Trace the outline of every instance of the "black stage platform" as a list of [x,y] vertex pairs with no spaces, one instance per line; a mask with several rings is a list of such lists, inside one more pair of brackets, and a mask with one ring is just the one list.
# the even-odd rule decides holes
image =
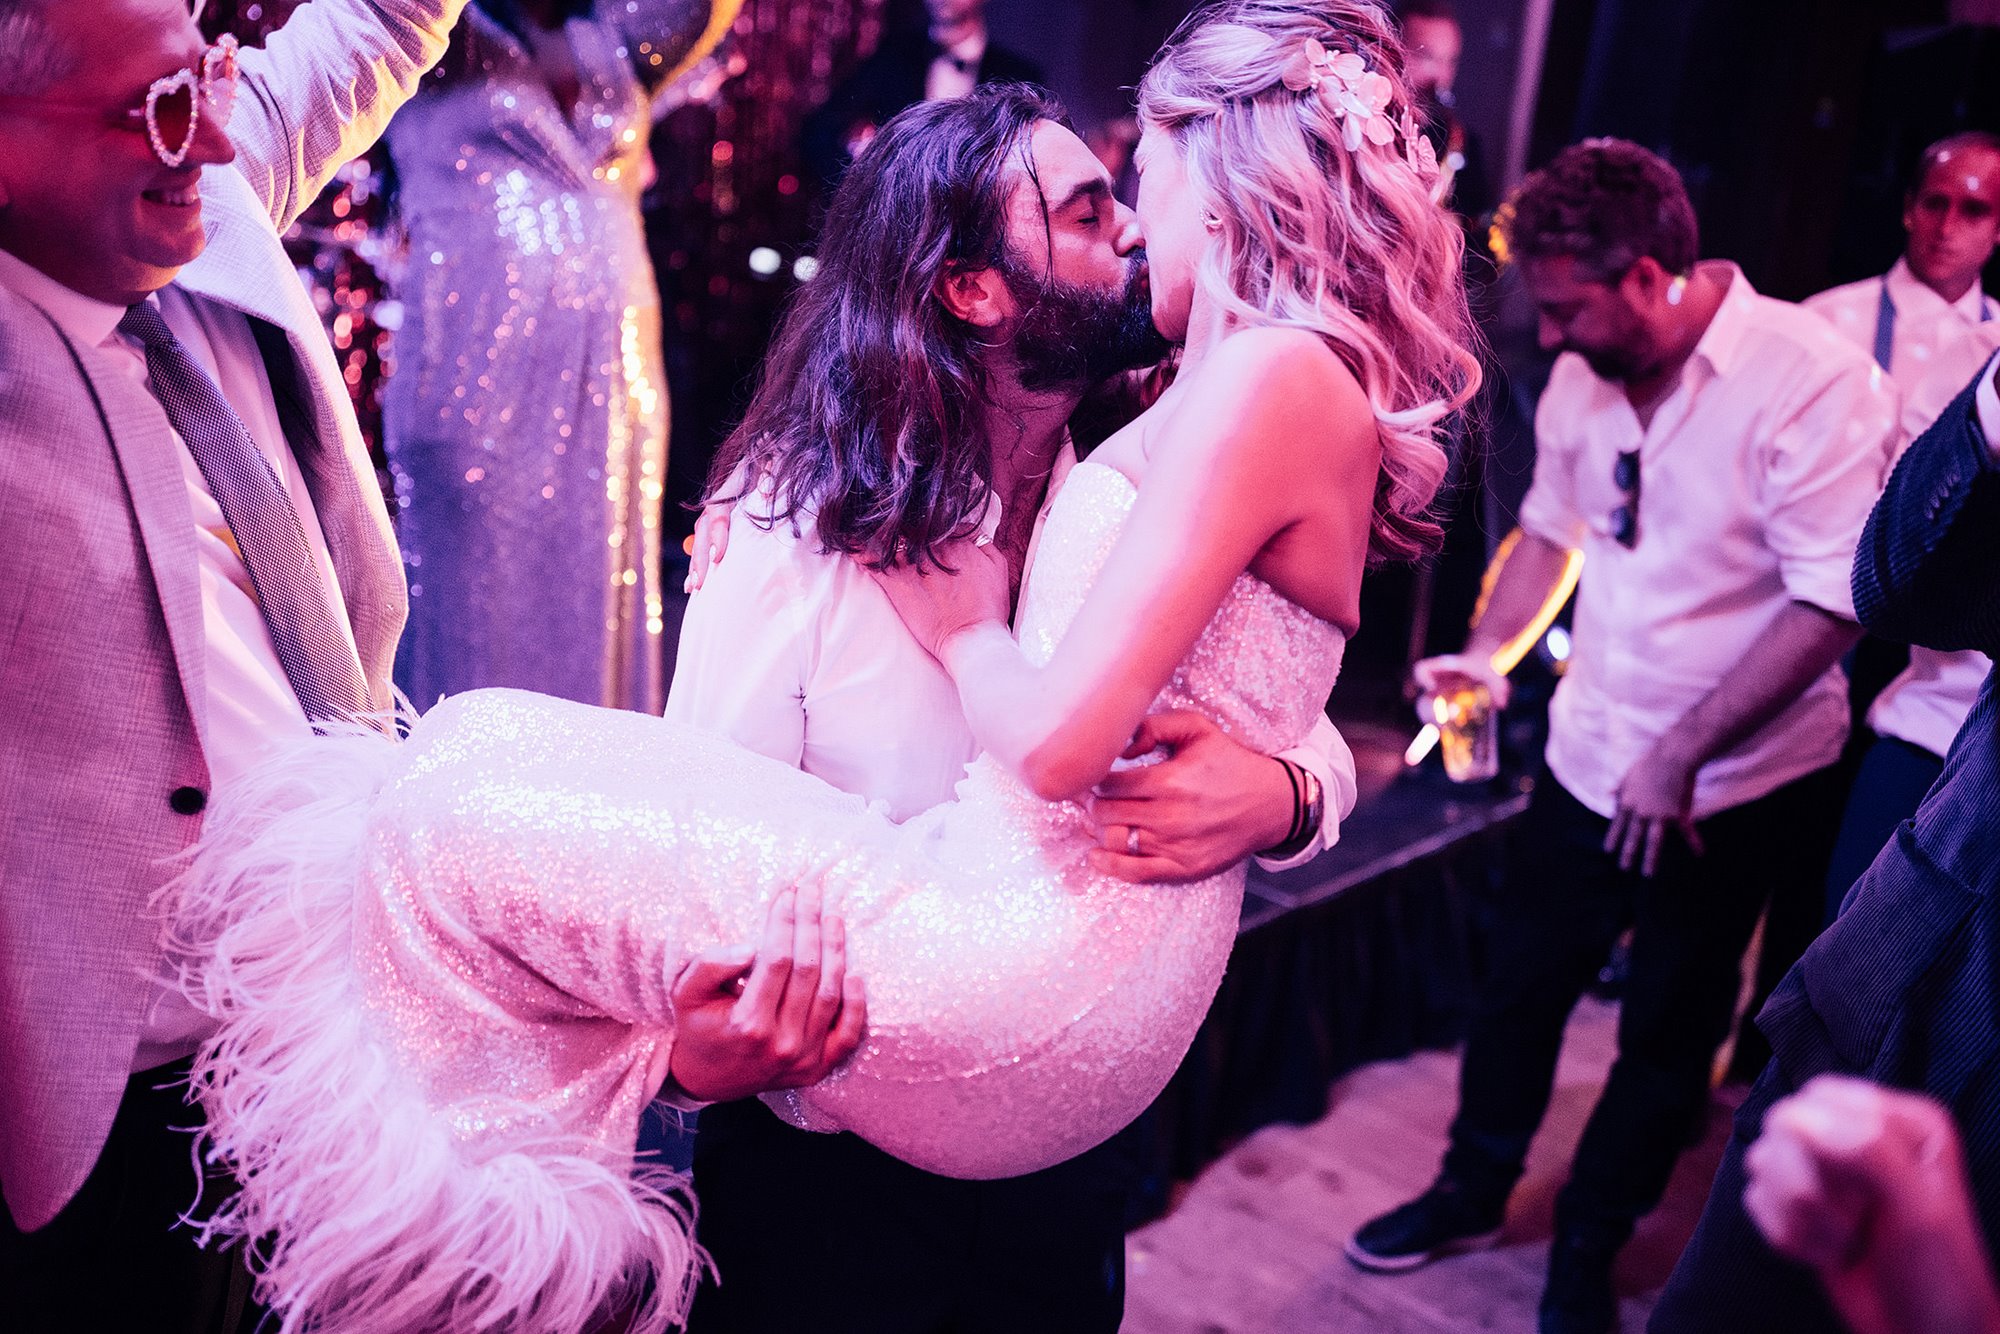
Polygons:
[[1310,1123],[1324,1115],[1332,1082],[1358,1065],[1452,1044],[1460,1037],[1479,957],[1480,922],[1505,829],[1526,807],[1531,780],[1514,776],[1469,788],[1445,780],[1435,762],[1408,770],[1401,755],[1416,727],[1336,718],[1356,757],[1362,791],[1338,844],[1306,867],[1276,875],[1252,868],[1236,950],[1209,1018],[1173,1081],[1133,1134],[1146,1187],[1134,1223],[1164,1211],[1173,1181],[1189,1179],[1239,1139],[1270,1122]]

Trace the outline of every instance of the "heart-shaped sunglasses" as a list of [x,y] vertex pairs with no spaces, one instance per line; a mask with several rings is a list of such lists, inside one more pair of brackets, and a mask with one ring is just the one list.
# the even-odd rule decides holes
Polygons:
[[[110,114],[109,123],[116,127],[144,131],[155,156],[167,167],[179,167],[187,158],[204,115],[219,129],[226,129],[238,90],[238,40],[225,33],[192,65],[151,82],[141,105]],[[0,94],[0,106],[30,115],[104,117],[99,109],[55,98]]]

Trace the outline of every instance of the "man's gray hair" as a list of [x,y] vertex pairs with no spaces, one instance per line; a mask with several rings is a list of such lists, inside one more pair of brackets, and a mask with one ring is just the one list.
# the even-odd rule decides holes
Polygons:
[[0,88],[13,95],[37,95],[74,74],[81,63],[79,53],[59,37],[44,17],[45,0],[0,0]]

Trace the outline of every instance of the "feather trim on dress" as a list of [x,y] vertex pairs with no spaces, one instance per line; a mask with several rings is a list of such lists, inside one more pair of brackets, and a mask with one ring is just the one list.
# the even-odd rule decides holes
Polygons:
[[371,1027],[358,985],[353,931],[370,811],[397,763],[397,742],[359,725],[351,734],[305,740],[219,794],[192,867],[164,891],[184,992],[222,1026],[197,1055],[191,1083],[206,1113],[205,1149],[230,1168],[242,1188],[202,1226],[202,1241],[244,1239],[263,1302],[279,1316],[281,1334],[582,1334],[623,1313],[630,1334],[658,1334],[682,1320],[706,1258],[692,1240],[693,1208],[683,1178],[661,1169],[635,1169],[631,1151],[561,1130],[544,1110],[528,1107],[504,1134],[461,1135],[448,1108],[434,1107]]

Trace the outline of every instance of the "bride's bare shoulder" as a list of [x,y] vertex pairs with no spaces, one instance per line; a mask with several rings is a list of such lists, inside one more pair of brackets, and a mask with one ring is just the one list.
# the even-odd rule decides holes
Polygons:
[[1236,330],[1218,344],[1209,362],[1216,388],[1253,390],[1260,395],[1276,394],[1303,399],[1322,411],[1352,408],[1372,417],[1365,391],[1351,370],[1320,335],[1307,329],[1277,326],[1263,326]]
[[1318,334],[1305,329],[1266,326],[1238,330],[1219,342],[1208,361],[1204,398],[1223,410],[1222,420],[1238,421],[1246,432],[1279,431],[1295,449],[1300,442],[1316,438],[1340,453],[1349,445],[1368,446],[1376,439],[1376,424],[1369,396],[1347,365]]

